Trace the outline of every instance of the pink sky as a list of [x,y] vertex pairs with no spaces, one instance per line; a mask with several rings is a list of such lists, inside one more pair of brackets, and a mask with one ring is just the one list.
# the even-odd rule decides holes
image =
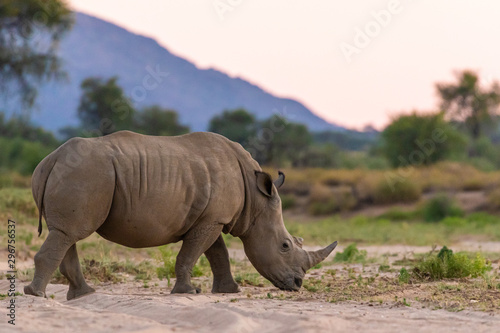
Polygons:
[[434,83],[453,80],[453,70],[468,69],[478,70],[485,83],[500,79],[500,18],[500,1],[428,0],[341,1],[261,0],[70,0],[72,8],[112,22],[136,33],[152,37],[173,53],[186,58],[201,68],[214,67],[231,75],[244,78],[279,96],[295,98],[328,121],[354,128],[360,128],[369,123],[381,128],[388,123],[392,115],[413,110],[430,111],[436,109],[437,102]]

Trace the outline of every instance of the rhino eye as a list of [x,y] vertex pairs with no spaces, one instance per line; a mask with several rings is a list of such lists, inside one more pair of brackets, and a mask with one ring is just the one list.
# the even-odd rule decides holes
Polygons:
[[289,241],[285,241],[284,243],[283,241],[282,247],[282,251],[285,252],[289,250],[291,246],[290,245]]

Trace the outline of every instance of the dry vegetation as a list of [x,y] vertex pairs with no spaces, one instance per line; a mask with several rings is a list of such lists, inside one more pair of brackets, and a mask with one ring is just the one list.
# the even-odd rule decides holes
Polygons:
[[284,169],[287,179],[285,185],[281,191],[285,202],[285,208],[296,208],[300,212],[307,212],[313,215],[324,215],[338,212],[355,211],[361,208],[373,205],[389,205],[401,203],[416,203],[428,194],[444,192],[452,194],[470,191],[483,191],[487,198],[487,209],[496,210],[500,208],[500,172],[482,172],[469,165],[452,162],[442,162],[429,167],[398,169],[393,170],[299,169]]

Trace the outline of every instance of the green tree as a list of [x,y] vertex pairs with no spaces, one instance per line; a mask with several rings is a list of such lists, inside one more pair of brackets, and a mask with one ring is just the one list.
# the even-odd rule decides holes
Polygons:
[[305,125],[297,123],[288,122],[285,118],[278,115],[274,115],[261,123],[259,132],[258,141],[261,143],[257,160],[265,164],[270,164],[278,166],[284,166],[287,164],[298,165],[312,142],[312,137]]
[[125,96],[122,88],[117,85],[117,78],[113,77],[105,81],[100,78],[87,78],[82,82],[81,87],[83,91],[78,109],[78,116],[81,121],[83,128],[88,131],[97,131],[96,135],[106,135],[114,132],[118,130],[128,129],[132,128],[135,111],[131,105],[131,103]]
[[478,139],[483,133],[483,128],[486,124],[490,124],[498,118],[494,117],[497,113],[500,102],[500,87],[497,82],[493,82],[490,87],[480,87],[478,76],[474,71],[466,70],[457,74],[457,82],[453,83],[438,83],[436,86],[441,99],[441,107],[450,117],[464,123],[474,140]]
[[163,109],[158,106],[152,106],[144,109],[136,114],[134,128],[136,131],[144,134],[162,136],[170,136],[184,134],[189,132],[189,127],[181,125],[178,118],[178,114],[174,110]]
[[220,134],[245,146],[255,137],[256,133],[257,123],[255,117],[244,109],[238,109],[234,110],[226,110],[220,115],[214,117],[210,120],[209,127],[209,131]]
[[28,109],[33,106],[37,95],[37,84],[43,81],[62,77],[63,73],[56,52],[58,43],[64,33],[70,29],[73,22],[72,13],[64,1],[54,0],[3,0],[0,5],[0,94],[7,96],[18,94],[24,107]]
[[427,115],[419,115],[415,112],[410,115],[402,115],[397,118],[382,132],[381,137],[383,141],[383,145],[382,150],[389,162],[393,167],[397,167],[411,165],[427,165],[449,157],[454,154],[458,154],[464,150],[466,141],[465,139],[455,128],[445,121],[443,113]]

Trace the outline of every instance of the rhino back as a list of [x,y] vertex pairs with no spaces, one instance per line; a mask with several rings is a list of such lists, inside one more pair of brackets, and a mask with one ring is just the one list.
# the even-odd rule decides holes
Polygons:
[[110,155],[115,172],[115,187],[111,208],[107,219],[98,231],[103,237],[126,246],[137,247],[155,246],[180,240],[185,233],[198,223],[213,224],[227,224],[233,222],[241,211],[244,203],[244,187],[238,161],[241,148],[223,137],[212,133],[194,133],[176,137],[155,137],[126,132],[120,132],[100,139]]

